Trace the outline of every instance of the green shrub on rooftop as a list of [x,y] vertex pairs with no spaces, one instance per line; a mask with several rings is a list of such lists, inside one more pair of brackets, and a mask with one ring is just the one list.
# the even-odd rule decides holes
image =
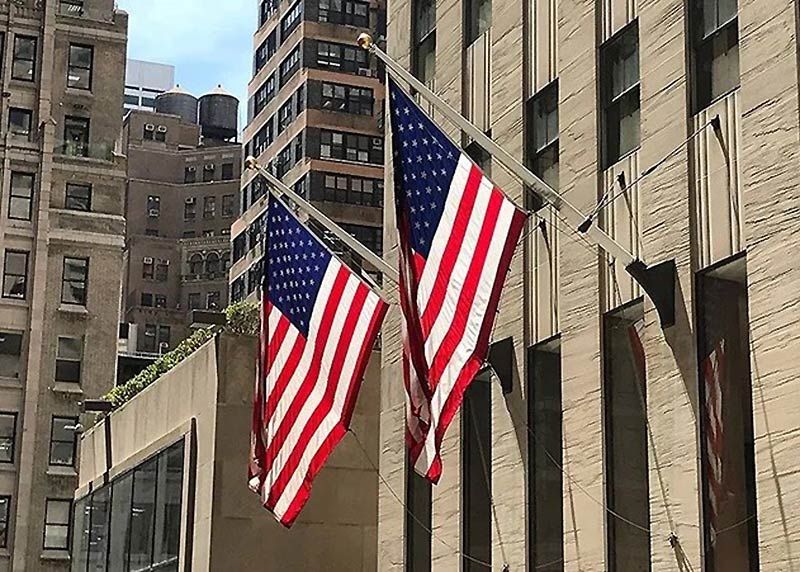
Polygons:
[[226,325],[222,327],[210,327],[197,330],[179,344],[176,348],[160,357],[133,378],[124,384],[114,388],[105,395],[103,399],[111,402],[116,409],[125,403],[195,352],[199,348],[221,331],[227,332],[235,335],[258,335],[260,327],[260,314],[258,304],[247,302],[237,302],[225,309]]

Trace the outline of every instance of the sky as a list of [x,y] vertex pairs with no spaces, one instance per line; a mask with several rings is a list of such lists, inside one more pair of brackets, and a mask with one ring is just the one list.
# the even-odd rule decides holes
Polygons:
[[118,0],[118,6],[129,14],[128,58],[174,65],[176,69],[176,80],[184,89],[199,97],[219,84],[240,99],[240,119],[246,110],[246,91],[252,68],[252,39],[257,23],[257,2],[253,0]]

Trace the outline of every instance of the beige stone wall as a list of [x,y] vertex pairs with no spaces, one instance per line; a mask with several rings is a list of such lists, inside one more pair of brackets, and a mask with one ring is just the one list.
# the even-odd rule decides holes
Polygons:
[[[523,152],[523,100],[558,74],[560,93],[560,191],[586,213],[623,170],[629,182],[686,140],[691,133],[719,113],[729,157],[727,164],[711,128],[706,130],[633,188],[630,202],[617,204],[602,222],[612,233],[651,263],[674,258],[678,269],[676,325],[663,331],[651,301],[645,297],[649,471],[652,570],[702,570],[703,562],[696,315],[694,290],[695,272],[741,251],[747,251],[760,556],[762,570],[789,570],[800,565],[800,524],[796,509],[800,484],[796,454],[800,420],[796,403],[800,317],[794,295],[800,270],[792,253],[796,248],[797,163],[799,126],[796,5],[786,0],[739,0],[741,87],[697,115],[691,107],[685,1],[573,0],[558,3],[556,20],[552,2],[494,0],[491,36],[491,125],[493,138],[521,160]],[[528,477],[524,348],[560,331],[562,362],[564,485],[564,570],[602,571],[607,569],[604,456],[601,324],[602,313],[642,294],[619,265],[610,269],[600,251],[577,241],[573,231],[565,228],[548,250],[537,233],[519,249],[506,282],[494,340],[513,336],[516,358],[513,394],[504,396],[496,383],[492,401],[493,451],[493,495],[500,521],[493,527],[493,569],[507,562],[513,571],[528,567],[526,520],[532,509],[525,494]],[[608,171],[600,165],[597,46],[637,17],[639,23],[641,95],[641,147]],[[381,471],[394,491],[404,498],[403,400],[398,315],[394,310],[385,322],[381,411]],[[434,570],[458,570],[461,518],[459,419],[454,420],[444,444],[444,474],[433,494]],[[467,79],[462,78],[462,2],[455,0],[437,1],[437,91],[458,109]],[[379,492],[379,570],[403,569],[405,516],[399,504],[383,486]],[[410,0],[400,0],[389,7],[388,52],[407,68],[409,60]],[[493,178],[515,198],[521,197],[518,182],[495,164]],[[395,242],[394,214],[385,209],[386,247]],[[522,251],[526,248],[527,272],[522,273]],[[679,541],[673,548],[668,539],[673,532]],[[523,39],[523,25],[534,32]],[[387,167],[387,193],[392,175]]]

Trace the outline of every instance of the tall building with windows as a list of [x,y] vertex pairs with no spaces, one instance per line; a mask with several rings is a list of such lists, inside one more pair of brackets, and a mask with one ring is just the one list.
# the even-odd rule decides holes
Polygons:
[[[264,0],[259,3],[258,28],[254,37],[253,77],[249,85],[248,122],[244,136],[245,156],[252,155],[286,183],[293,187],[375,252],[382,253],[383,159],[383,135],[382,120],[384,91],[377,64],[354,44],[358,33],[367,29],[381,33],[385,26],[385,3],[359,0],[308,2],[301,0]],[[243,177],[240,202],[243,214],[232,226],[233,253],[230,275],[232,300],[242,299],[255,293],[260,280],[260,233],[262,216],[266,207],[265,186],[261,176],[249,171]]]
[[[800,501],[797,392],[800,388],[800,315],[794,287],[800,277],[795,226],[799,190],[798,12],[790,0],[622,1],[400,0],[391,4],[388,52],[581,209],[625,247],[651,263],[674,259],[677,266],[676,323],[663,329],[651,301],[619,265],[544,207],[532,218],[508,274],[494,333],[496,374],[476,378],[443,442],[443,478],[430,488],[408,468],[403,449],[404,418],[398,313],[390,313],[384,327],[380,470],[388,485],[406,501],[410,514],[384,489],[379,497],[379,570],[551,570],[701,570],[708,572],[793,569],[800,565],[800,520],[790,508]],[[511,197],[533,210],[542,206],[516,179],[484,156],[472,153]],[[384,250],[393,254],[394,214],[386,209]],[[444,122],[456,140],[468,141]]]
[[193,310],[222,310],[228,303],[227,271],[230,263],[230,227],[239,214],[238,202],[241,164],[241,145],[236,141],[238,100],[220,87],[198,99],[176,86],[155,99],[156,112],[133,110],[125,117],[123,135],[128,163],[128,185],[126,203],[126,243],[123,328],[127,334],[123,353],[130,357],[158,355],[172,348],[187,336],[193,319]]
[[128,16],[115,9],[113,0],[77,0],[45,2],[24,0],[0,3],[0,74],[3,96],[0,102],[0,161],[0,255],[2,259],[2,294],[0,298],[0,570],[64,570],[68,569],[71,501],[77,484],[76,447],[82,399],[99,397],[113,386],[124,233],[125,158],[115,150],[121,127]]
[[171,65],[132,59],[127,59],[126,66],[124,101],[124,108],[128,110],[135,109],[155,111],[155,98],[160,94],[171,89],[175,84],[175,67]]

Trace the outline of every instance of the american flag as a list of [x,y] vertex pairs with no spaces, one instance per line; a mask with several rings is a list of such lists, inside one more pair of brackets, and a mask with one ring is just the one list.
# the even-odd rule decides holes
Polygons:
[[436,484],[441,476],[440,445],[445,432],[462,402],[466,388],[484,364],[502,285],[526,217],[426,115],[394,81],[389,80],[394,168],[396,215],[400,241],[400,299],[403,317],[403,360],[406,395],[406,439],[416,471]]
[[715,541],[718,528],[718,518],[722,502],[726,499],[728,495],[723,483],[723,473],[724,433],[722,399],[722,383],[725,373],[725,340],[720,340],[710,354],[704,361],[702,366],[705,389],[704,411],[706,436],[705,466],[708,483],[711,532],[711,542]]
[[387,308],[379,296],[324,246],[279,199],[270,196],[266,220],[265,284],[263,290],[261,361],[255,393],[249,474],[249,486],[260,495],[262,503],[285,526],[290,527],[308,498],[313,480],[349,427],[364,371]]

